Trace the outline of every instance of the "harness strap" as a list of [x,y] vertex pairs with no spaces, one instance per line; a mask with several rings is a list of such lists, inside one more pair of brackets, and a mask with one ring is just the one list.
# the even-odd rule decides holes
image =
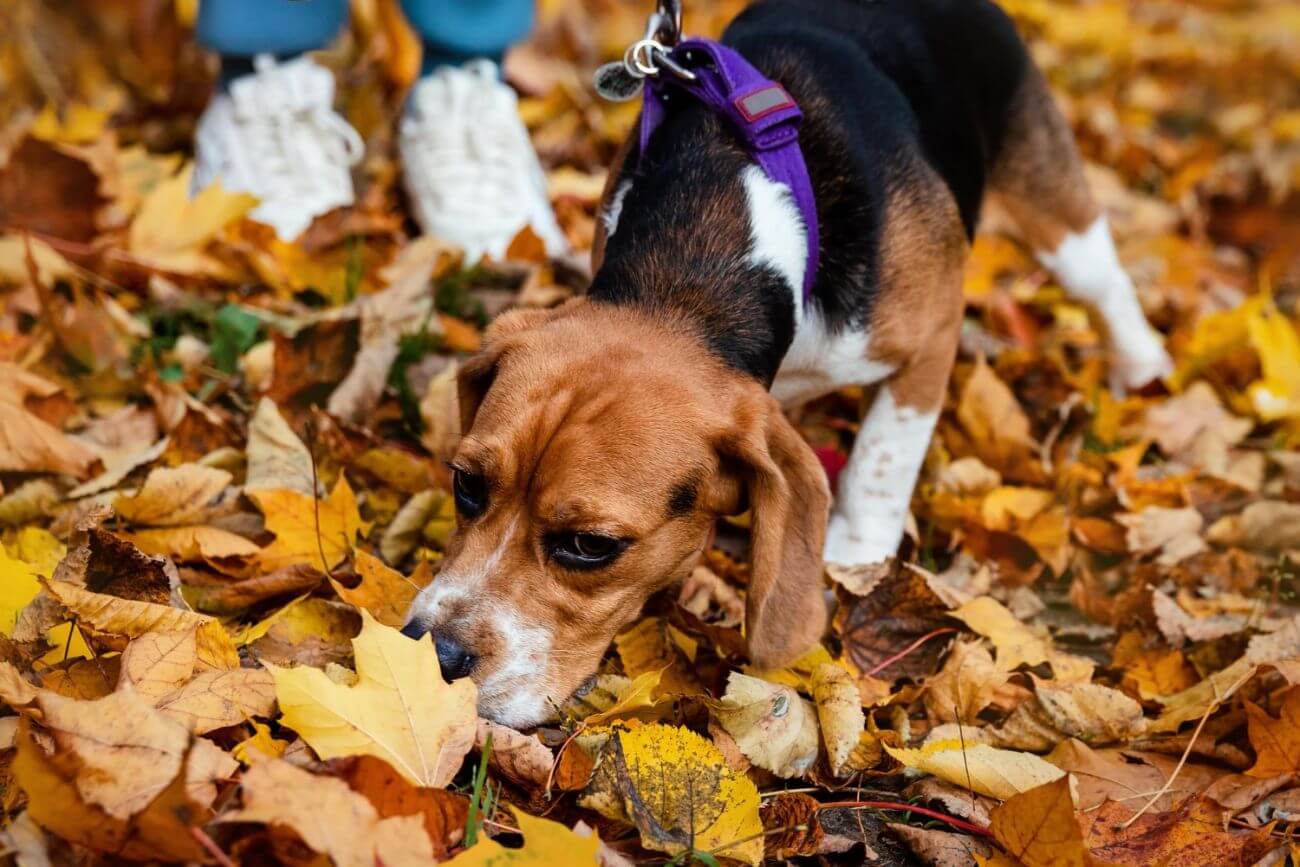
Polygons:
[[672,59],[695,74],[693,81],[668,73],[647,78],[639,132],[640,154],[644,156],[652,136],[668,114],[664,96],[671,88],[690,95],[727,120],[748,152],[770,179],[789,188],[805,227],[807,248],[803,287],[803,303],[807,305],[815,280],[819,256],[819,230],[814,192],[797,135],[803,114],[795,101],[781,85],[765,77],[736,51],[713,40],[691,39],[681,42],[669,52]]

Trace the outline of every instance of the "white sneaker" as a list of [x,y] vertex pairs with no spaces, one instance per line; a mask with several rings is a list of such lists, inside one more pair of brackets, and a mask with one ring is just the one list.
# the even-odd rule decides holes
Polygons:
[[358,133],[333,109],[334,81],[332,74],[304,56],[278,66],[270,56],[256,58],[256,73],[236,79],[225,93],[216,96],[202,115],[197,130],[193,188],[196,192],[219,178],[223,188],[253,193],[261,202],[249,217],[272,226],[283,240],[293,240],[318,216],[355,200],[350,169],[363,155],[364,145]]
[[531,225],[551,255],[561,255],[569,246],[557,223],[546,192],[545,177],[519,114],[515,92],[500,79],[495,63],[481,59],[459,67],[446,67],[423,79],[412,92],[400,129],[399,144],[406,186],[414,214],[424,232],[463,246],[468,263],[486,255],[501,259],[512,239],[525,225]]

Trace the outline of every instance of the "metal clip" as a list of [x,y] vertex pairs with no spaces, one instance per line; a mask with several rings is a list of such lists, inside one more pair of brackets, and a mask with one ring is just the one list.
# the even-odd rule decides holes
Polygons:
[[625,51],[623,63],[629,74],[637,78],[641,78],[657,76],[662,69],[666,69],[681,79],[692,81],[696,79],[696,75],[690,70],[675,61],[666,47],[655,38],[647,37],[634,43]]
[[628,76],[638,80],[658,76],[662,69],[666,69],[677,77],[687,81],[695,81],[696,74],[673,59],[670,52],[680,39],[682,19],[680,0],[659,0],[657,8],[649,17],[644,36],[628,47],[624,54],[623,66]]

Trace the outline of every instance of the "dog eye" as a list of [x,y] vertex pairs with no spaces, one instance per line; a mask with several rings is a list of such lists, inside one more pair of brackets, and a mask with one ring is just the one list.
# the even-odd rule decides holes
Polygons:
[[552,537],[551,546],[552,555],[560,564],[569,568],[582,569],[598,568],[611,562],[625,549],[626,543],[622,540],[596,533],[564,533]]
[[459,512],[466,518],[474,518],[482,514],[486,507],[487,499],[487,484],[483,475],[456,469],[453,480],[453,492],[456,506]]

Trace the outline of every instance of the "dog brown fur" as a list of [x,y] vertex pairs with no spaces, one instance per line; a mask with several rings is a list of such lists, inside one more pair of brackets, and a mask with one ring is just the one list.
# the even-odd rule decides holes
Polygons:
[[[472,598],[458,600],[433,627],[474,648],[480,660],[475,679],[490,679],[495,668],[508,663],[500,636],[493,635],[492,614],[496,606],[509,605],[528,623],[542,624],[553,633],[548,671],[538,672],[543,693],[561,702],[594,670],[614,635],[637,615],[649,595],[685,577],[701,556],[715,518],[750,508],[753,515],[752,572],[747,627],[753,659],[765,667],[783,664],[820,638],[826,619],[821,580],[821,552],[830,494],[822,467],[761,384],[730,370],[708,353],[686,325],[655,319],[637,311],[578,299],[553,311],[522,311],[504,315],[488,332],[486,350],[464,369],[459,382],[465,433],[452,464],[487,477],[493,506],[478,520],[463,521],[447,552],[443,575],[492,560],[494,568]],[[598,531],[632,542],[618,560],[598,573],[565,570],[548,559],[543,540],[557,530]],[[688,510],[670,508],[683,482],[699,490]]]

